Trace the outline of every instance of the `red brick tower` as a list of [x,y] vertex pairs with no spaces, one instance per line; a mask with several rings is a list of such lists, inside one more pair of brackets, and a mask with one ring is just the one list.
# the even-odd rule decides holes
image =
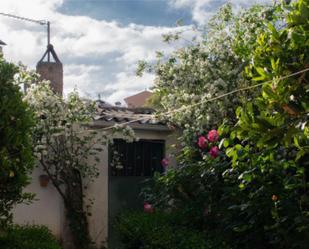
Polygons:
[[[54,92],[60,95],[64,94],[63,93],[63,68],[62,64],[57,55],[53,47],[53,45],[49,44],[48,43],[47,49],[40,61],[37,64],[36,71],[41,75],[41,79],[49,80],[52,88]],[[54,60],[55,61],[51,61],[50,59],[51,55]],[[43,60],[47,57],[47,61]]]

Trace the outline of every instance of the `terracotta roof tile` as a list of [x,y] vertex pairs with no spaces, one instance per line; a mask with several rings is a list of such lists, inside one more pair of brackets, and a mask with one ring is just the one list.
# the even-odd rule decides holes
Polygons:
[[147,125],[147,124],[154,125],[158,124],[159,125],[165,125],[165,123],[157,120],[153,118],[152,114],[154,114],[156,110],[149,108],[131,108],[116,106],[112,106],[108,104],[100,102],[97,102],[97,116],[95,117],[95,121],[99,120],[114,123],[119,123],[119,124],[131,121],[138,120],[140,120],[132,123]]

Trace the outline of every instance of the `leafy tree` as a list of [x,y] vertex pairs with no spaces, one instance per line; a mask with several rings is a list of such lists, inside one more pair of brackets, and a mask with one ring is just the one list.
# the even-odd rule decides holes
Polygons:
[[[308,192],[309,170],[308,166],[309,152],[308,114],[309,108],[308,66],[309,60],[308,54],[309,14],[309,1],[297,1],[287,8],[288,12],[284,21],[284,27],[278,28],[268,23],[268,29],[259,35],[256,48],[252,52],[252,61],[246,70],[247,75],[254,82],[264,82],[260,95],[251,102],[245,104],[237,109],[237,113],[239,120],[236,127],[231,134],[233,146],[227,149],[227,155],[231,156],[234,167],[244,170],[241,176],[241,191],[260,197],[260,203],[265,203],[272,195],[274,204],[271,208],[268,219],[274,221],[263,228],[254,227],[255,233],[258,229],[261,234],[273,233],[273,237],[268,239],[281,248],[305,248],[308,244],[309,218],[308,213],[309,209]],[[243,201],[251,212],[260,208],[256,199],[249,199],[248,195]],[[301,72],[289,77],[282,77],[296,72]],[[244,230],[251,229],[256,224],[252,223],[252,227],[248,226]],[[259,213],[265,217],[265,213]],[[259,189],[263,185],[263,190]]]
[[23,74],[22,69],[15,65],[7,62],[0,56],[0,232],[12,218],[11,210],[13,206],[26,200],[31,199],[32,195],[27,193],[22,193],[23,188],[29,183],[29,179],[28,175],[33,167],[33,162],[31,136],[31,130],[34,125],[33,116],[26,103],[22,99],[22,94],[16,78],[21,74]]

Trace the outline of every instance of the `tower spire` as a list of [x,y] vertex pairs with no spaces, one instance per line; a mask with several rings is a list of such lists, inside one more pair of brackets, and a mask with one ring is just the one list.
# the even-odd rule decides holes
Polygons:
[[[53,46],[50,42],[50,23],[51,22],[47,21],[47,48],[41,59],[39,61],[36,68],[38,73],[41,75],[41,79],[49,80],[50,81],[50,85],[53,91],[58,94],[61,95],[63,94],[63,66],[56,53]],[[51,61],[51,56],[52,58],[55,61]]]

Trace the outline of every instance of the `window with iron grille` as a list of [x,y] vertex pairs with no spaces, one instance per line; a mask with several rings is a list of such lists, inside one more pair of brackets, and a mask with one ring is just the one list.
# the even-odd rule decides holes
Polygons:
[[162,172],[163,168],[161,162],[164,156],[165,142],[162,140],[141,140],[129,143],[124,140],[120,139],[114,139],[113,144],[109,146],[110,176],[144,176],[149,177],[153,176],[154,172]]

